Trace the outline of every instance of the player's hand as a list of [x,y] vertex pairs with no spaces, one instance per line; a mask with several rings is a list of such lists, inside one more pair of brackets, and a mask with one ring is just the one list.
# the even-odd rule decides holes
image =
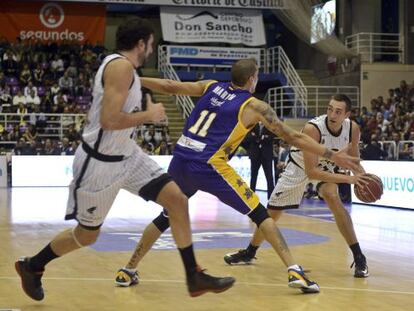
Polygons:
[[363,186],[369,184],[371,177],[368,176],[370,175],[364,174],[357,174],[353,176],[350,176],[350,183],[359,186]]
[[360,167],[360,159],[356,157],[351,156],[347,154],[348,148],[349,147],[347,147],[343,149],[334,153],[331,158],[330,161],[331,159],[334,163],[340,167],[352,170],[353,171],[358,171]]
[[146,93],[147,108],[147,112],[148,112],[150,117],[149,117],[151,122],[158,123],[165,120],[166,118],[165,109],[162,103],[153,103],[150,95]]

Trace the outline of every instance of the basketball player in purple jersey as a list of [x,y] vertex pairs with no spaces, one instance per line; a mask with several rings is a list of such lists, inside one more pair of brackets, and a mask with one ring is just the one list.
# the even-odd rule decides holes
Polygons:
[[[328,159],[343,167],[353,168],[357,167],[358,159],[349,156],[344,152],[334,152],[316,142],[308,136],[293,130],[280,121],[271,107],[253,96],[258,79],[258,68],[254,59],[245,59],[237,62],[231,67],[232,82],[203,81],[186,83],[163,79],[141,78],[143,86],[157,92],[169,94],[180,94],[192,96],[201,96],[186,122],[183,132],[176,145],[168,172],[186,195],[190,197],[200,190],[214,195],[239,212],[249,216],[284,262],[288,270],[288,286],[301,289],[305,293],[319,293],[319,285],[307,278],[301,267],[296,264],[282,236],[265,208],[260,202],[258,197],[228,163],[230,158],[246,135],[258,122],[262,122],[268,129],[289,143]],[[138,276],[134,268],[158,238],[169,226],[168,216],[163,211],[145,230],[141,240],[138,244],[129,264],[118,271],[115,282],[122,286],[129,286],[138,283]]]

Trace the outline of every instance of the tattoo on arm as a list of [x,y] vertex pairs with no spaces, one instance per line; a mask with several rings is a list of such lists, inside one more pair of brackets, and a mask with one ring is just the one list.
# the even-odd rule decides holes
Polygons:
[[269,124],[276,123],[277,118],[276,113],[268,104],[266,108],[266,109],[262,111],[261,112],[262,116],[263,115],[267,122],[271,123]]
[[333,155],[333,151],[329,150],[331,149],[326,148],[325,153],[324,151],[323,157],[327,159],[331,159]]

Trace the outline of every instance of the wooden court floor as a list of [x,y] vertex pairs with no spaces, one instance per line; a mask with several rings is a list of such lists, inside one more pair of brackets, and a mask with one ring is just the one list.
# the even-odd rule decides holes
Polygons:
[[370,207],[355,205],[351,207],[351,213],[360,243],[367,257],[371,276],[366,279],[354,279],[350,268],[352,256],[330,216],[329,211],[320,204],[304,204],[301,211],[304,215],[286,214],[281,218],[279,225],[291,246],[292,253],[300,264],[310,271],[309,276],[321,285],[321,294],[306,295],[287,287],[287,275],[285,267],[273,251],[267,247],[260,249],[254,264],[247,266],[227,266],[223,260],[223,255],[246,245],[252,225],[247,218],[238,214],[209,195],[200,193],[190,200],[190,211],[198,262],[213,275],[230,275],[236,277],[236,285],[227,292],[220,294],[207,294],[197,298],[190,298],[186,291],[183,268],[169,231],[156,245],[139,266],[141,280],[139,285],[129,288],[118,288],[113,283],[115,272],[127,262],[136,240],[148,222],[160,212],[160,208],[126,193],[120,194],[103,228],[103,235],[94,247],[83,249],[55,261],[48,266],[43,281],[46,297],[42,302],[33,301],[24,294],[14,268],[14,261],[21,255],[32,255],[42,248],[56,233],[74,224],[63,220],[67,192],[67,188],[14,188],[0,190],[0,309],[33,310],[204,310],[310,310],[413,310],[414,292],[414,211]]

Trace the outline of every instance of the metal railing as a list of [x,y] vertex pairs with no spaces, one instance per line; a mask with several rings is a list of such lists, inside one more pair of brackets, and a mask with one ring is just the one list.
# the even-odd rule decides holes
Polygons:
[[[281,46],[271,48],[260,50],[260,62],[259,67],[261,72],[268,73],[275,73],[279,72],[285,76],[287,87],[292,87],[289,91],[294,93],[291,97],[295,101],[294,106],[301,106],[301,111],[306,111],[307,95],[306,87]],[[167,46],[158,46],[158,61],[160,70],[167,78],[179,81],[180,80],[174,68],[168,61]],[[194,104],[189,97],[182,96],[178,96],[176,101],[177,105],[181,107],[184,117],[187,117],[193,108]],[[275,90],[266,95],[269,100],[274,101],[270,104],[277,105],[275,99],[277,96],[278,91]],[[191,67],[200,67],[196,64],[182,64],[189,72]],[[211,65],[213,72],[216,67],[231,68],[231,65],[221,65]],[[286,92],[282,93],[284,94],[289,90],[286,87]]]
[[331,98],[334,94],[345,94],[351,99],[352,103],[352,108],[360,108],[360,101],[359,88],[354,86],[306,86],[308,94],[308,101],[307,105],[308,111],[308,117],[317,116],[325,113],[329,102]]
[[[158,60],[159,68],[164,77],[172,80],[181,81],[172,65],[168,61],[166,53],[166,46],[158,46]],[[194,104],[192,100],[189,96],[179,95],[175,95],[174,97],[177,106],[182,110],[183,118],[187,118],[193,109],[194,108]]]
[[51,114],[41,113],[37,114],[33,113],[28,114],[6,113],[0,113],[0,124],[8,131],[18,126],[25,125],[22,127],[28,127],[29,124],[37,125],[39,137],[63,138],[64,134],[70,125],[74,124],[77,129],[81,128],[86,117],[86,114]]
[[[404,151],[410,154],[409,157],[410,160],[414,160],[414,141],[412,140],[402,140],[398,142],[398,144],[394,141],[390,140],[392,141],[382,141],[378,142],[381,146],[382,150],[387,152],[388,154],[389,159],[399,160],[400,158],[400,151]],[[406,145],[412,150],[404,150],[404,145]],[[385,147],[390,145],[391,149],[391,150]]]
[[381,61],[404,63],[404,45],[403,36],[398,33],[367,33],[363,32],[346,37],[345,43],[348,48],[354,52],[361,55],[361,61],[371,63]]
[[279,46],[267,49],[267,62],[268,72],[281,72],[286,78],[286,86],[272,88],[267,91],[266,98],[271,106],[278,109],[281,118],[282,117],[289,114],[294,117],[303,116],[307,114],[307,96],[308,98],[307,90],[304,84],[282,47]]

